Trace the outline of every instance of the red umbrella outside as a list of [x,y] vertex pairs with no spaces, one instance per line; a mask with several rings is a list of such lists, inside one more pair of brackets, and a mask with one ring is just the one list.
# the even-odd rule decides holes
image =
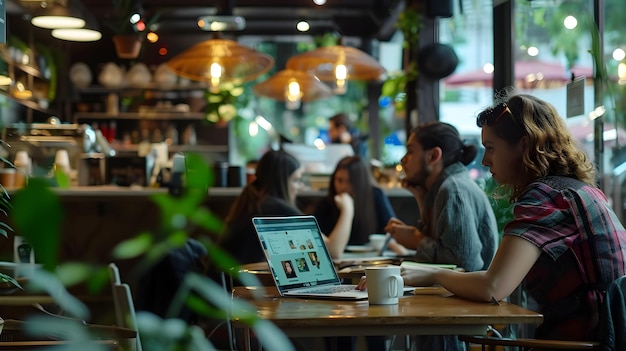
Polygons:
[[[535,61],[517,61],[515,64],[515,78],[516,86],[520,88],[530,89],[544,87],[559,86],[567,82],[571,79],[571,73],[567,71],[563,65],[557,62]],[[481,69],[462,73],[454,74],[443,80],[447,86],[492,86],[493,82],[493,73],[488,73]],[[579,66],[572,70],[576,77],[582,76],[589,78],[593,76],[593,70],[590,68],[585,68]]]

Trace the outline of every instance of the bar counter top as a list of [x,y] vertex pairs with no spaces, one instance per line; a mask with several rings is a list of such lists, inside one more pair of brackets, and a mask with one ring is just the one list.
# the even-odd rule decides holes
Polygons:
[[[127,187],[112,185],[102,186],[79,186],[68,188],[51,188],[66,206],[68,213],[84,213],[84,204],[100,204],[99,212],[105,206],[115,206],[118,213],[126,211],[126,205],[133,203],[131,211],[135,212],[137,206],[150,207],[157,211],[151,198],[154,194],[168,194],[168,188],[140,187]],[[408,223],[414,223],[418,213],[417,205],[411,193],[405,189],[381,187],[388,197],[397,217]],[[214,187],[209,188],[205,203],[210,210],[220,218],[226,218],[232,204],[241,191],[242,187],[231,187],[225,188]],[[296,200],[297,207],[305,214],[310,214],[314,212],[316,204],[327,195],[327,190],[314,189],[308,188],[299,191]]]
[[[104,264],[114,261],[133,286],[134,281],[129,275],[131,268],[136,262],[115,260],[111,253],[116,245],[143,232],[157,233],[161,224],[161,210],[151,196],[158,194],[168,194],[168,188],[126,187],[106,185],[64,188],[51,188],[58,196],[64,215],[59,229],[61,236],[61,244],[59,250],[59,260],[68,262],[77,261]],[[416,202],[408,190],[398,188],[382,188],[387,194],[397,217],[408,223],[414,223],[419,216]],[[217,217],[224,219],[242,188],[210,188],[203,205]],[[318,202],[328,194],[326,190],[303,190],[298,193],[296,204],[303,214],[312,214]],[[9,234],[8,240],[0,240],[0,260],[13,261],[13,237],[20,234],[17,231]],[[219,233],[208,233],[197,227],[188,234],[193,237],[209,235],[213,237]],[[19,192],[13,191],[12,197],[19,197]]]
[[[137,196],[148,196],[154,194],[167,194],[168,188],[142,187],[127,187],[111,185],[105,185],[103,186],[78,186],[67,188],[52,188],[55,193],[62,197],[81,196],[126,196],[130,197]],[[241,187],[229,187],[227,188],[213,187],[208,190],[209,197],[213,196],[222,197],[234,197],[238,196],[242,189]],[[380,187],[390,197],[413,197],[407,190],[400,188],[396,188]],[[315,189],[303,189],[298,192],[298,197],[322,197],[327,194],[327,190]]]

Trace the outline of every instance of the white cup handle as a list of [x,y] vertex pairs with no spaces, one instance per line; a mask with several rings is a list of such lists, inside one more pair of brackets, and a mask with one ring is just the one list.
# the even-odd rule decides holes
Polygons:
[[402,296],[403,292],[404,283],[402,277],[398,275],[393,275],[389,277],[388,292],[389,297],[394,298]]

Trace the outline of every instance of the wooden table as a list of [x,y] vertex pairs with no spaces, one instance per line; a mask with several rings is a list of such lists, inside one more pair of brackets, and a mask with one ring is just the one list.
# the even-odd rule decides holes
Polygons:
[[[338,275],[342,280],[350,282],[354,284],[358,283],[365,274],[365,266],[388,265],[396,265],[402,263],[402,258],[381,256],[377,256],[373,253],[357,254],[348,254],[343,255],[342,260],[334,260]],[[269,267],[266,261],[261,262],[245,264],[239,267],[239,274],[247,274],[255,276],[259,281],[260,285],[267,286],[272,286],[275,284],[269,270]]]
[[[260,318],[271,321],[288,336],[295,337],[388,335],[484,335],[487,331],[488,326],[498,324],[541,324],[543,315],[506,302],[496,304],[473,301],[452,296],[448,291],[442,288],[417,288],[416,295],[402,297],[397,305],[369,305],[368,300],[355,302],[278,297],[277,289],[270,287],[235,287],[233,291],[233,297],[247,299],[257,310],[257,314]],[[243,330],[245,350],[250,350],[250,329],[244,322],[235,318],[232,325]],[[265,289],[262,298],[252,299],[252,292]]]

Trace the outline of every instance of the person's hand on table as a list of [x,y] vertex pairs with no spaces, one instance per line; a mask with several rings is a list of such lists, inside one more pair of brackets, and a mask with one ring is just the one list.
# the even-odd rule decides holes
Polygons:
[[434,277],[434,273],[441,268],[424,266],[420,267],[402,268],[401,275],[403,278],[405,286],[414,286],[416,287],[431,286],[435,285]]
[[362,276],[359,282],[356,286],[356,290],[362,290],[362,291],[367,289],[366,278],[366,276]]
[[[431,286],[435,285],[434,277],[434,273],[441,268],[424,266],[425,267],[414,267],[408,268],[402,267],[401,271],[401,275],[403,278],[405,286],[412,286],[416,287]],[[366,276],[362,276],[359,282],[356,286],[356,290],[366,290],[367,288]]]
[[409,254],[410,252],[406,247],[397,242],[392,238],[389,242],[387,248],[389,250],[393,251],[396,255],[401,256],[405,256]]
[[392,217],[387,224],[385,228],[386,232],[390,233],[391,235],[397,243],[407,248],[416,248],[423,237],[416,227],[407,225],[398,218]]

